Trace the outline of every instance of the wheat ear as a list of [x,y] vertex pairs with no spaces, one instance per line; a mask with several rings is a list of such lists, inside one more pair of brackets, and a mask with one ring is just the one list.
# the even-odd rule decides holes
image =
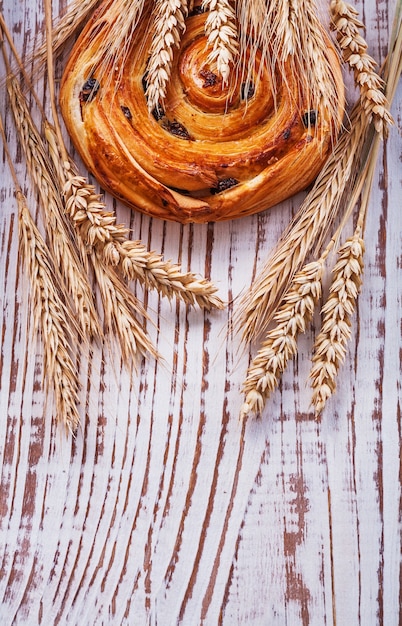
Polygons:
[[203,0],[202,5],[202,9],[208,12],[205,24],[205,30],[207,37],[207,42],[211,50],[208,56],[208,62],[215,65],[219,74],[223,80],[223,85],[227,84],[231,69],[234,65],[239,52],[238,35],[235,11],[231,3],[227,0]]
[[376,62],[367,52],[368,45],[359,32],[365,27],[358,18],[358,11],[351,5],[341,0],[332,0],[330,6],[331,11],[332,27],[336,32],[339,45],[345,61],[353,70],[355,82],[359,87],[362,108],[368,117],[373,120],[374,126],[381,136],[385,135],[389,126],[392,122],[392,118],[388,110],[388,104],[383,91],[384,83],[375,70]]
[[160,254],[148,250],[141,242],[132,240],[127,237],[127,230],[125,226],[116,224],[115,214],[108,211],[93,186],[80,176],[73,176],[67,180],[64,189],[67,210],[87,249],[94,247],[106,263],[120,272],[127,280],[138,280],[147,288],[156,289],[161,295],[170,299],[175,296],[187,304],[210,310],[214,308],[223,309],[223,301],[215,294],[217,290],[213,283],[190,272],[182,272],[179,265],[164,260]]
[[257,354],[249,368],[244,385],[245,401],[241,409],[241,418],[251,413],[262,413],[266,400],[278,384],[280,376],[286,368],[288,362],[297,352],[297,337],[300,332],[304,333],[313,316],[316,304],[321,295],[321,280],[323,271],[324,259],[307,264],[300,272],[295,275],[282,303],[274,317],[276,326],[268,332]]
[[[105,331],[113,333],[118,339],[124,363],[128,366],[132,364],[138,364],[139,357],[149,355],[157,357],[157,353],[144,328],[137,318],[139,314],[144,320],[148,317],[143,307],[122,281],[120,276],[116,273],[115,263],[107,258],[105,242],[109,238],[115,222],[114,215],[109,214],[109,218],[103,203],[98,202],[99,196],[95,196],[94,204],[89,211],[87,206],[88,194],[92,195],[93,190],[86,180],[75,175],[75,165],[71,162],[66,161],[67,155],[61,158],[59,152],[61,144],[57,143],[57,136],[50,124],[45,124],[45,131],[48,141],[50,156],[55,159],[59,156],[58,164],[55,170],[60,184],[65,191],[66,211],[75,217],[82,226],[83,230],[78,226],[78,244],[85,259],[89,258],[100,294],[104,313],[104,323]],[[115,238],[116,242],[125,230],[116,226]],[[70,193],[75,179],[77,185],[76,194]],[[100,210],[101,220],[98,219],[97,203],[101,204]],[[84,238],[84,232],[90,233],[89,237]]]
[[[216,289],[212,283],[191,273],[183,273],[178,265],[163,260],[161,256],[147,250],[141,243],[132,241],[127,238],[128,230],[122,225],[117,225],[115,215],[107,210],[99,195],[95,193],[94,187],[82,177],[78,176],[76,167],[66,150],[59,123],[57,110],[55,102],[52,39],[51,0],[45,0],[47,44],[47,60],[50,97],[55,127],[45,122],[44,130],[52,160],[64,194],[66,210],[70,215],[84,247],[84,259],[91,248],[95,248],[96,253],[91,257],[96,264],[102,262],[105,268],[112,266],[112,271],[119,269],[125,279],[140,279],[146,287],[156,288],[161,294],[170,298],[175,295],[185,302],[192,305],[196,304],[205,309],[223,308],[223,303],[216,295]],[[137,13],[127,16],[134,24]],[[137,12],[142,9],[137,5]]]
[[166,96],[167,84],[169,80],[172,65],[174,48],[179,46],[182,34],[185,30],[185,18],[188,11],[187,0],[156,0],[155,9],[153,14],[152,35],[152,40],[147,70],[146,80],[147,84],[146,93],[149,111],[151,111],[160,105]]
[[147,356],[151,355],[155,358],[160,357],[152,344],[146,331],[137,318],[138,313],[145,319],[147,318],[146,312],[137,299],[126,287],[122,282],[120,278],[110,266],[105,264],[104,260],[94,249],[90,254],[91,263],[93,268],[101,297],[104,313],[104,322],[106,332],[112,333],[118,338],[123,360],[126,365],[137,364],[141,356]]
[[360,235],[360,229],[358,229],[353,236],[347,240],[338,252],[338,261],[333,269],[333,281],[330,288],[330,295],[322,309],[323,317],[321,330],[315,341],[313,363],[310,375],[313,391],[312,402],[317,416],[322,411],[328,398],[332,395],[336,387],[336,377],[340,366],[346,356],[346,346],[351,334],[351,318],[354,312],[357,298],[362,282],[364,242]]
[[338,119],[338,94],[333,75],[332,67],[326,53],[328,47],[318,15],[317,6],[315,0],[305,0],[301,2],[293,0],[280,1],[281,11],[277,11],[277,24],[274,28],[278,28],[278,44],[282,58],[291,62],[293,73],[298,77],[301,87],[305,93],[309,94],[309,107],[314,110],[323,105],[329,110],[333,119]]
[[[142,325],[137,318],[139,314],[144,320],[148,317],[143,307],[122,281],[120,276],[116,273],[115,259],[109,259],[107,255],[107,241],[110,237],[109,226],[113,228],[115,217],[109,213],[109,218],[103,204],[96,199],[89,211],[86,202],[88,198],[85,194],[91,186],[81,177],[75,177],[72,167],[66,168],[59,162],[58,172],[60,183],[64,185],[67,213],[74,214],[75,218],[83,224],[83,231],[78,227],[78,244],[84,259],[90,259],[101,298],[104,315],[104,332],[112,332],[118,338],[124,363],[128,366],[133,363],[137,364],[140,356],[150,355],[157,357],[157,353]],[[75,195],[68,196],[68,191],[77,179],[79,192]],[[53,134],[50,144],[50,155],[56,154],[55,138]],[[115,240],[116,244],[125,230],[116,226]],[[98,220],[97,203],[101,204],[100,211],[103,219]],[[50,131],[51,126],[46,124],[46,137],[51,137]],[[90,237],[84,238],[84,232],[88,233]]]
[[[286,65],[290,66],[290,70],[298,82],[300,93],[306,94],[309,108],[317,109],[319,105],[327,107],[334,120],[339,118],[339,100],[331,65],[327,55],[328,43],[323,32],[314,0],[277,0],[273,3],[262,0],[249,0],[249,2],[237,2],[237,14],[240,31],[240,61],[242,65],[242,71],[248,74],[248,68],[256,68],[266,63],[274,76],[277,72],[281,77],[281,83],[286,84]],[[275,97],[277,87],[274,81],[272,88]],[[257,54],[261,56],[257,64]]]
[[[377,95],[362,87],[360,96],[351,113],[349,128],[343,130],[333,151],[316,180],[311,191],[306,197],[294,219],[285,232],[271,256],[255,280],[248,295],[241,302],[237,325],[242,329],[244,341],[250,341],[266,329],[293,275],[303,264],[308,254],[312,252],[313,246],[317,251],[322,246],[329,229],[341,207],[346,187],[352,188],[361,165],[363,146],[367,156],[372,146],[373,136],[371,129],[371,118],[379,111],[382,122],[375,121],[379,130],[383,132],[383,123],[390,123],[392,119],[389,113],[380,105],[377,111],[376,106]],[[371,64],[366,73],[371,75],[374,85],[376,73]],[[373,96],[372,105],[366,104]],[[372,110],[372,114],[367,114],[367,110]]]

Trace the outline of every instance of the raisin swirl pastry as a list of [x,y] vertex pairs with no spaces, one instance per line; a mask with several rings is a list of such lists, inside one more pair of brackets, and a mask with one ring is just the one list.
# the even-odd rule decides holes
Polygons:
[[300,93],[290,66],[285,64],[281,75],[272,76],[266,64],[255,62],[247,83],[242,80],[242,72],[233,70],[231,82],[225,85],[209,63],[204,25],[206,16],[198,12],[186,18],[186,29],[179,49],[175,54],[165,102],[150,113],[146,101],[147,62],[151,41],[149,22],[151,8],[145,9],[133,34],[123,68],[110,66],[106,72],[94,66],[94,55],[104,40],[105,32],[113,18],[112,3],[108,0],[94,14],[75,45],[62,78],[60,104],[66,127],[81,158],[103,187],[130,207],[159,218],[187,223],[226,220],[248,215],[269,208],[308,186],[316,177],[332,148],[343,110],[343,84],[338,58],[329,41],[327,52],[339,94],[339,112],[336,120],[324,107],[309,111],[307,96]]

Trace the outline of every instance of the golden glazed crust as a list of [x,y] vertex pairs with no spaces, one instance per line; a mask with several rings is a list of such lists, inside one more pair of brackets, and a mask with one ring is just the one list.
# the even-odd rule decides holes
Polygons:
[[206,61],[208,54],[204,32],[205,15],[189,15],[180,48],[175,57],[163,111],[149,113],[145,95],[147,60],[150,47],[149,7],[144,13],[134,33],[124,68],[113,67],[102,73],[94,65],[94,56],[113,17],[113,3],[109,0],[96,11],[75,45],[62,78],[60,102],[64,121],[75,146],[86,166],[104,188],[133,208],[159,218],[187,223],[226,220],[247,215],[269,208],[305,188],[313,181],[329,154],[343,111],[343,83],[337,55],[329,43],[327,52],[339,94],[338,119],[332,120],[325,109],[309,112],[306,98],[298,93],[290,66],[284,68],[284,75],[275,77],[276,85],[266,67],[259,78],[251,76],[251,90],[246,99],[240,73],[233,71],[233,81],[225,88]]

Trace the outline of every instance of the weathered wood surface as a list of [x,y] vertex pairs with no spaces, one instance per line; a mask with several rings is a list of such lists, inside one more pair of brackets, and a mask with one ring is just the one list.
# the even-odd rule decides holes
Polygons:
[[[227,331],[232,305],[224,312],[205,314],[148,295],[148,308],[156,324],[150,331],[165,363],[145,362],[131,378],[121,365],[117,352],[112,356],[107,346],[95,349],[92,363],[82,362],[81,429],[75,438],[63,436],[53,420],[54,408],[44,395],[41,342],[32,336],[26,272],[18,262],[17,220],[11,180],[3,153],[1,158],[0,271],[1,282],[0,439],[1,477],[0,508],[0,624],[137,625],[251,624],[256,625],[397,625],[400,621],[401,540],[400,529],[401,352],[402,242],[401,135],[395,127],[381,150],[367,224],[364,283],[347,358],[339,377],[338,390],[318,423],[312,418],[307,380],[314,330],[301,339],[299,356],[288,369],[261,420],[240,423],[241,388],[250,355],[239,352],[239,339]],[[223,299],[230,301],[249,284],[256,267],[261,265],[298,204],[302,195],[266,213],[225,224],[181,227],[152,220],[118,206],[119,215],[146,244],[196,271],[207,272],[218,285]],[[0,4],[21,53],[41,41],[43,6],[31,0],[4,0]],[[371,53],[381,63],[386,50],[395,1],[366,0],[357,4],[366,24]],[[10,113],[6,114],[7,133],[21,183],[26,187],[31,207],[36,205],[16,142]],[[392,110],[399,129],[402,113],[400,88]],[[0,102],[5,112],[5,94],[2,88]]]

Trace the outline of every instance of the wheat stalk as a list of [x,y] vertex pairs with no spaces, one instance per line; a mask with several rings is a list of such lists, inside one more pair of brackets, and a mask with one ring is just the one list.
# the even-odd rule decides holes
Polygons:
[[146,80],[147,84],[146,93],[149,111],[151,111],[160,105],[166,96],[167,84],[169,80],[172,65],[174,48],[177,48],[180,44],[181,37],[185,29],[185,18],[188,11],[187,0],[156,0],[153,16],[152,34],[153,34],[149,60],[148,62]]
[[45,123],[44,130],[50,152],[64,195],[66,210],[70,215],[86,251],[92,248],[96,248],[96,254],[91,257],[98,264],[101,259],[104,264],[120,270],[126,279],[140,279],[145,286],[157,289],[161,294],[170,298],[175,294],[186,303],[199,306],[207,309],[223,307],[223,303],[216,295],[216,289],[212,283],[191,273],[183,273],[178,265],[164,261],[160,255],[149,251],[139,242],[130,241],[127,237],[128,229],[123,225],[117,225],[115,214],[107,210],[99,195],[95,193],[95,189],[85,179],[77,174],[77,168],[66,151],[59,123],[55,102],[52,48],[50,44],[52,31],[51,18],[51,0],[45,0],[48,45],[47,49],[49,85],[55,128]]
[[337,39],[345,61],[353,70],[355,82],[360,88],[361,105],[367,116],[373,119],[375,129],[383,136],[392,122],[392,118],[387,108],[388,104],[383,91],[384,83],[375,70],[376,62],[367,52],[368,45],[359,31],[365,27],[358,18],[358,11],[351,5],[341,0],[332,0],[330,5],[332,22],[332,28],[336,31]]
[[327,400],[335,390],[338,370],[346,355],[346,346],[351,334],[351,318],[355,309],[357,297],[360,291],[362,281],[364,244],[359,227],[353,236],[347,240],[338,252],[338,261],[333,269],[333,281],[330,288],[330,295],[322,309],[323,317],[321,330],[316,339],[314,347],[313,366],[310,373],[311,383],[313,389],[312,402],[317,416],[322,411]]
[[[78,237],[77,241],[84,260],[89,255],[101,297],[104,314],[104,324],[107,332],[114,332],[120,342],[123,359],[126,364],[137,363],[139,355],[151,354],[156,358],[157,354],[147,334],[136,317],[139,313],[145,320],[146,312],[112,267],[106,263],[101,253],[96,249],[88,250],[82,238]],[[76,175],[76,168],[68,154],[64,143],[58,118],[55,97],[54,83],[53,52],[51,44],[52,22],[52,0],[45,0],[47,44],[47,64],[51,105],[55,124],[54,129],[45,119],[44,128],[45,137],[48,144],[50,156],[55,165],[55,175],[62,189]],[[114,221],[110,214],[108,220],[102,207],[103,226],[107,224],[114,225]],[[75,207],[78,203],[81,210],[82,205],[75,195]]]
[[[118,337],[124,362],[128,364],[138,361],[139,356],[147,354],[158,356],[146,332],[137,318],[138,314],[147,319],[145,310],[123,282],[116,271],[125,257],[126,261],[132,254],[125,253],[125,249],[127,229],[121,225],[116,225],[115,215],[107,210],[92,186],[83,177],[77,176],[77,168],[67,152],[62,135],[55,102],[53,62],[53,51],[50,43],[52,30],[51,17],[51,0],[46,0],[47,59],[50,97],[55,126],[54,128],[46,121],[44,125],[44,132],[59,184],[63,190],[66,210],[70,215],[79,235],[77,243],[81,246],[83,259],[89,256],[101,297],[104,314],[104,323],[106,331],[112,332]],[[157,268],[152,268],[153,273],[157,275]],[[135,259],[130,265],[135,266]]]
[[[59,191],[56,184],[56,177],[47,153],[45,144],[34,122],[17,78],[12,71],[3,45],[2,51],[7,72],[6,81],[7,89],[17,132],[24,151],[29,171],[40,196],[45,219],[45,225],[54,257],[54,265],[58,268],[60,279],[64,282],[63,291],[70,294],[83,335],[87,330],[90,336],[101,336],[101,330],[95,308],[92,291],[87,278],[83,271],[77,255],[77,243],[72,230],[65,219]],[[5,35],[18,66],[43,117],[44,111],[19,57],[3,18],[1,18],[0,23],[1,28]]]
[[277,323],[273,329],[268,331],[266,337],[248,370],[247,377],[244,384],[245,401],[241,409],[241,418],[252,412],[260,413],[263,409],[266,400],[278,384],[280,376],[286,368],[288,362],[297,352],[297,337],[300,332],[304,333],[313,316],[316,304],[321,295],[321,280],[323,271],[324,257],[319,260],[308,264],[299,272],[295,275],[282,303],[275,314],[274,319]]
[[231,69],[234,65],[239,52],[238,36],[235,11],[229,0],[203,0],[202,5],[202,9],[208,12],[205,24],[205,30],[208,41],[207,45],[212,49],[208,56],[208,62],[216,65],[218,73],[223,78],[223,85],[227,84]]
[[[322,261],[338,239],[360,196],[361,202],[355,234],[339,250],[339,260],[334,269],[334,280],[330,289],[330,295],[323,309],[324,318],[322,328],[316,342],[311,374],[313,390],[313,404],[317,415],[321,412],[326,402],[336,387],[335,379],[346,352],[346,343],[350,336],[351,319],[361,284],[364,244],[362,237],[375,165],[384,123],[390,123],[391,119],[389,113],[381,111],[379,117],[382,123],[370,123],[376,112],[374,108],[372,114],[367,115],[367,100],[371,98],[376,103],[376,97],[363,91],[352,114],[350,135],[344,135],[336,149],[341,160],[346,157],[350,167],[349,184],[352,190],[344,192],[344,185],[338,188],[338,180],[334,180],[336,187],[332,190],[337,198],[337,206],[342,201],[343,219],[321,257]],[[275,353],[268,340],[262,347],[249,373],[246,401],[242,410],[243,416],[253,409],[259,411],[263,408],[267,388],[269,393],[276,386],[283,363]],[[271,266],[267,271],[272,282],[264,288],[275,287],[272,280],[274,272],[277,280],[282,270],[284,275],[278,279],[285,295],[284,302],[292,289],[292,282],[287,292],[286,283],[297,265],[311,249],[311,240],[299,256],[298,244],[306,243],[309,222],[302,229],[299,215],[274,255],[280,267]],[[391,103],[402,68],[401,54],[402,40],[400,17],[398,17],[390,48],[392,52],[388,66],[386,87],[388,98]],[[288,341],[291,353],[297,349],[291,335]],[[325,233],[328,223],[326,210],[325,219],[319,222]],[[275,318],[275,302],[268,311],[267,315]],[[308,216],[311,205],[307,204],[304,217]],[[332,157],[330,162],[335,172],[337,167]],[[353,163],[354,150],[360,157]],[[291,258],[287,260],[285,256],[286,248]],[[317,248],[321,247],[323,240],[321,236]],[[306,199],[311,203],[311,195]],[[354,143],[360,137],[359,144]],[[278,291],[274,297],[279,298]]]

